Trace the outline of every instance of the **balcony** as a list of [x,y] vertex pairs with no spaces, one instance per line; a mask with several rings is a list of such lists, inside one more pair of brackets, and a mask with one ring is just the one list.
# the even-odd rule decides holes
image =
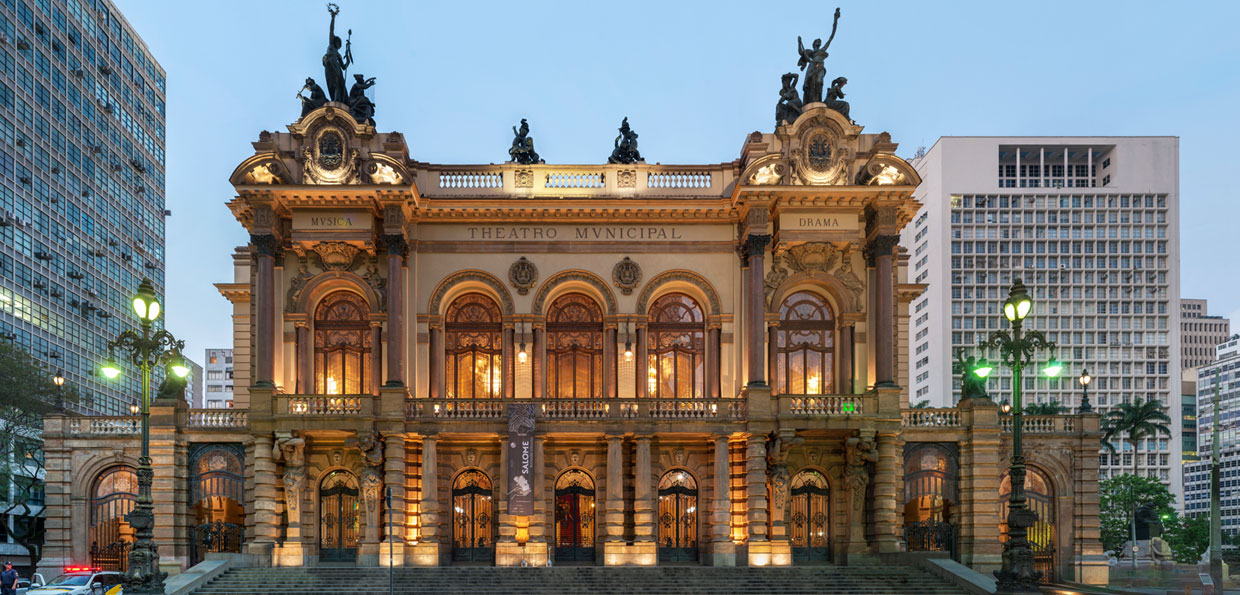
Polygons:
[[539,164],[525,165],[506,163],[497,165],[478,165],[428,166],[426,173],[431,183],[419,191],[425,196],[436,198],[460,197],[473,198],[521,196],[573,197],[612,196],[667,196],[689,198],[723,196],[735,175],[730,164],[707,166],[680,166],[639,163],[619,165],[561,165]]
[[876,414],[878,403],[876,395],[870,394],[838,395],[800,395],[786,394],[776,396],[778,403],[778,413],[780,417],[844,418],[867,415],[872,416]]
[[374,414],[374,405],[375,397],[371,395],[277,395],[276,413],[303,416],[370,416]]
[[909,428],[953,428],[962,427],[959,409],[953,408],[926,408],[924,409],[908,409],[902,410],[902,427]]
[[[1023,431],[1027,434],[1055,434],[1059,433],[1068,434],[1076,433],[1076,417],[1072,415],[1024,415],[1023,420]],[[1000,421],[1002,433],[1011,433],[1013,428],[1013,416],[1001,416]]]
[[186,427],[193,429],[217,429],[221,430],[244,429],[248,427],[248,411],[243,409],[189,409],[186,421]]
[[409,419],[440,420],[501,420],[507,418],[507,405],[533,403],[539,418],[549,420],[631,420],[635,419],[658,420],[744,420],[746,411],[746,401],[739,399],[598,399],[509,399],[407,400],[407,415]]

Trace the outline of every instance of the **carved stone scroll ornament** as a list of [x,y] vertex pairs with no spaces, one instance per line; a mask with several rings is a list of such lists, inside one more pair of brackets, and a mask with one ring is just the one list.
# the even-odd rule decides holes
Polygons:
[[908,183],[908,178],[897,165],[880,156],[870,160],[857,176],[857,184],[862,185],[903,185]]
[[517,291],[519,295],[527,295],[538,279],[538,270],[534,263],[522,256],[510,266],[508,273],[510,282]]
[[273,451],[273,458],[284,461],[283,479],[285,504],[290,522],[297,522],[300,502],[305,488],[306,473],[305,460],[305,439],[297,437],[290,436],[277,439]]
[[630,295],[640,282],[642,275],[641,269],[639,265],[626,256],[623,260],[616,264],[613,270],[613,281],[624,295]]
[[386,185],[398,185],[403,183],[404,179],[403,175],[388,164],[372,161],[367,167],[367,172],[373,184]]
[[783,163],[777,162],[768,164],[758,169],[755,173],[750,176],[749,183],[753,185],[771,185],[778,184],[785,174],[786,168]]
[[409,244],[404,235],[399,234],[385,234],[381,237],[382,243],[389,256],[399,256],[403,260],[407,257],[409,250]]
[[250,184],[267,184],[269,185],[283,183],[283,180],[280,174],[280,167],[277,162],[271,161],[256,165],[249,170],[246,174],[246,181]]
[[325,270],[332,271],[348,271],[354,268],[360,249],[346,242],[329,241],[316,244],[312,249],[318,256]]
[[767,437],[767,471],[773,494],[771,515],[773,519],[780,522],[784,518],[788,499],[788,491],[790,480],[787,462],[789,451],[795,446],[804,442],[804,437],[792,437],[786,440],[774,431]]
[[250,238],[250,242],[254,247],[254,254],[260,256],[266,256],[279,257],[281,252],[280,240],[275,235],[269,234],[251,234]]

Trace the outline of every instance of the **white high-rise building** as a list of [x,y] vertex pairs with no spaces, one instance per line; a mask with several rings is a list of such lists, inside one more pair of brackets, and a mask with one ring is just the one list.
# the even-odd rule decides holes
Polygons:
[[205,390],[203,394],[203,402],[194,407],[207,408],[229,408],[233,407],[234,387],[233,349],[207,349],[205,364]]
[[[1089,398],[1098,411],[1133,398],[1160,400],[1172,421],[1173,436],[1150,440],[1135,454],[1126,443],[1114,455],[1100,451],[1102,478],[1132,470],[1136,454],[1140,473],[1164,479],[1175,494],[1181,494],[1181,367],[1179,278],[1178,137],[944,137],[914,163],[924,180],[915,195],[924,206],[903,233],[902,244],[911,256],[910,277],[929,288],[912,304],[910,386],[911,401],[947,406],[959,399],[959,376],[951,372],[954,350],[974,347],[992,332],[1009,326],[999,310],[1014,279],[1022,279],[1035,299],[1035,309],[1025,327],[1043,331],[1058,347],[1058,356],[1065,364],[1062,379],[1047,379],[1030,370],[1024,380],[1025,403],[1057,402],[1074,409],[1079,405],[1081,388],[1076,379],[1085,368],[1092,375]],[[1012,391],[1010,369],[997,369],[987,386],[996,400],[1006,400]]]

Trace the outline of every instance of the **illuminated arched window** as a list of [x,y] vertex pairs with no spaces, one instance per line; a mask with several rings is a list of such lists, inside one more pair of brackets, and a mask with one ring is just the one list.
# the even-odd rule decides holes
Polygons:
[[372,349],[367,305],[360,296],[347,291],[337,291],[324,298],[316,309],[314,322],[315,344],[315,385],[317,394],[366,394],[370,392],[371,360],[370,353]]
[[502,324],[499,308],[493,300],[483,294],[468,294],[455,299],[447,310],[445,321],[446,347],[445,391],[449,398],[501,398],[502,356]]
[[547,392],[551,398],[597,398],[603,396],[603,331],[601,310],[595,301],[583,294],[568,294],[555,299],[548,312],[546,326],[547,339],[548,375]]
[[660,480],[658,490],[658,504],[659,508],[658,525],[658,555],[661,561],[670,562],[681,562],[697,560],[698,536],[697,510],[698,488],[695,478],[684,470],[671,470],[664,474]]
[[130,467],[113,467],[100,474],[92,487],[91,496],[91,516],[90,537],[92,550],[102,550],[113,544],[133,542],[134,533],[125,517],[136,505],[138,487],[135,470]]
[[824,298],[814,293],[803,291],[788,296],[781,306],[776,349],[777,363],[775,380],[779,394],[831,394],[835,389],[834,353],[834,319],[830,307]]
[[705,320],[701,309],[695,300],[684,294],[673,293],[659,297],[650,307],[648,327],[648,395],[653,398],[699,398],[705,395]]
[[[1024,487],[1028,509],[1037,515],[1037,521],[1027,531],[1027,538],[1034,553],[1034,569],[1042,571],[1042,582],[1053,582],[1057,581],[1055,558],[1056,523],[1054,490],[1047,477],[1037,467],[1027,466]],[[1009,501],[1011,493],[1011,480],[1006,470],[1001,477],[999,493],[1000,509],[1000,541],[1007,541],[1008,537],[1007,517],[1009,512]]]

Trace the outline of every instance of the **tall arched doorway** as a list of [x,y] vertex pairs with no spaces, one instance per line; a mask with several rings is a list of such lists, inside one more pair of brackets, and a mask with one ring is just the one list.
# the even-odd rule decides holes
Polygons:
[[[1053,488],[1046,475],[1036,468],[1026,466],[1025,491],[1028,508],[1037,515],[1037,522],[1027,530],[1027,538],[1034,553],[1035,569],[1042,571],[1042,582],[1046,583],[1058,581],[1055,557],[1055,524],[1054,493]],[[1006,542],[1008,535],[1007,517],[1009,510],[1009,500],[1011,493],[1011,481],[1005,470],[1000,483],[999,497],[1001,506],[1000,515],[1001,542]]]
[[947,551],[954,559],[956,555],[956,516],[958,473],[956,445],[929,443],[910,443],[905,446],[904,457],[904,488],[903,511],[904,536],[909,551]]
[[673,470],[664,474],[659,483],[658,550],[658,561],[663,562],[691,562],[698,560],[698,534],[697,511],[698,490],[695,478],[684,470]]
[[319,500],[320,528],[319,540],[321,561],[336,561],[351,562],[356,560],[357,554],[360,516],[358,483],[353,474],[342,470],[336,470],[327,474],[321,482]]
[[134,539],[134,533],[125,516],[135,508],[138,494],[136,471],[132,467],[122,466],[108,469],[99,475],[92,486],[90,512],[91,525],[89,530],[91,565],[106,570],[126,571],[129,549]]
[[359,295],[346,291],[335,291],[324,298],[316,308],[314,321],[315,393],[320,394],[337,395],[341,394],[352,395],[369,394],[371,390],[371,350],[377,346],[372,346],[368,306]]
[[235,445],[200,445],[191,455],[191,467],[190,490],[192,521],[191,565],[202,561],[207,553],[226,552],[241,553],[245,522],[244,496],[243,455]]
[[820,472],[813,470],[802,470],[792,480],[790,486],[790,504],[788,520],[789,538],[794,562],[801,563],[824,562],[831,560],[830,503],[830,487],[827,478]]
[[458,475],[453,484],[453,560],[460,562],[493,562],[494,558],[493,532],[494,516],[492,505],[492,486],[489,477],[479,470],[468,470]]
[[595,485],[589,475],[579,470],[569,470],[562,474],[556,483],[555,498],[555,529],[556,533],[555,556],[556,561],[593,561],[595,557]]

